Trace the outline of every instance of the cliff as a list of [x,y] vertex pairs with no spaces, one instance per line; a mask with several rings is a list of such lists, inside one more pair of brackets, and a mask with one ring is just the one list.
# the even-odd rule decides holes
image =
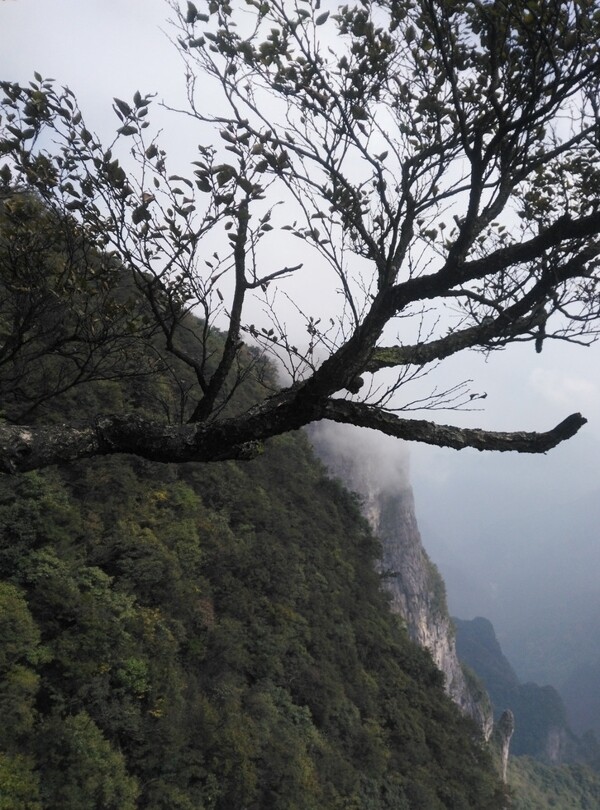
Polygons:
[[453,624],[448,613],[444,582],[436,567],[429,558],[423,546],[416,518],[413,494],[409,481],[407,457],[402,449],[390,458],[388,441],[385,452],[381,446],[381,438],[371,435],[364,441],[364,432],[331,425],[320,425],[311,430],[310,436],[320,458],[330,471],[361,498],[361,509],[382,546],[378,569],[391,599],[392,610],[404,619],[410,638],[429,651],[437,667],[444,675],[446,692],[461,709],[476,720],[488,740],[494,723],[488,697],[475,680],[464,673],[456,652]]
[[528,755],[552,765],[568,762],[586,761],[587,757],[580,743],[569,727],[563,702],[557,691],[551,686],[540,686],[534,683],[521,684],[511,665],[504,655],[496,637],[493,625],[485,618],[479,617],[469,621],[454,619],[456,630],[456,648],[461,661],[467,664],[483,682],[492,702],[495,719],[498,720],[507,708],[514,713],[514,735],[511,745],[511,754],[518,756]]

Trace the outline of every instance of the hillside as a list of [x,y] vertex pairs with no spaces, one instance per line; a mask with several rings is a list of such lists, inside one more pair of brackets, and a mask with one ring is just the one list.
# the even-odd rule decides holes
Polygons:
[[242,467],[232,463],[175,469],[122,458],[80,465],[65,471],[1,479],[2,659],[2,808],[103,808],[337,808],[484,808],[501,806],[489,760],[476,739],[475,729],[445,697],[440,676],[426,654],[412,644],[389,611],[372,564],[378,549],[350,496],[324,476],[301,435],[274,440],[265,458]]
[[470,621],[455,619],[457,652],[462,661],[470,667],[482,681],[490,696],[496,722],[505,709],[510,709],[514,716],[514,733],[510,745],[510,756],[507,771],[513,810],[544,810],[548,807],[558,807],[562,810],[595,810],[600,804],[600,786],[598,745],[592,734],[577,738],[567,723],[565,707],[558,692],[551,686],[539,686],[534,683],[521,684],[497,640],[493,625],[486,619],[479,617]]
[[[501,808],[503,792],[475,725],[458,711],[444,693],[442,676],[390,611],[375,564],[381,549],[360,514],[356,499],[327,477],[303,434],[289,434],[269,441],[263,455],[252,462],[170,466],[121,455],[0,479],[0,810],[349,810],[425,810]],[[160,407],[173,420],[184,413],[189,371],[164,354],[155,334],[143,327],[143,309],[118,281],[95,302],[95,255],[87,266],[85,310],[70,284],[80,270],[76,254],[69,268],[69,287],[54,269],[62,267],[63,237],[54,237],[52,219],[38,226],[39,204],[24,197],[13,218],[19,243],[38,246],[49,272],[35,275],[37,257],[25,251],[27,286],[14,284],[14,266],[2,252],[13,236],[0,243],[1,326],[19,317],[21,342],[4,356],[0,385],[6,417],[49,422]],[[228,411],[249,406],[275,385],[274,374],[250,348],[244,361],[256,378],[239,368],[240,388],[226,391]],[[104,341],[91,342],[87,328],[109,316],[114,357],[107,368],[101,364]],[[190,351],[198,350],[200,324],[189,317],[185,324]],[[65,331],[59,352],[51,337],[61,323],[80,338],[76,344]],[[78,351],[88,349],[87,376],[77,380]],[[40,319],[23,318],[32,292]],[[216,335],[209,354],[218,356],[220,348]]]
[[562,810],[596,810],[600,804],[600,778],[597,774],[585,767],[574,765],[565,765],[553,767],[528,757],[518,757],[510,761],[508,781],[513,797],[511,807],[515,810],[547,810],[550,806]]
[[408,452],[405,447],[373,432],[327,422],[312,426],[310,437],[321,459],[330,471],[347,487],[359,495],[361,510],[381,544],[381,555],[377,563],[385,590],[389,594],[391,610],[402,618],[410,638],[430,653],[434,662],[443,675],[446,692],[464,713],[472,717],[488,741],[494,727],[491,707],[479,684],[473,684],[463,671],[456,652],[455,631],[447,607],[444,581],[422,545],[409,475]]
[[491,699],[496,721],[505,709],[509,709],[514,713],[515,729],[511,744],[511,753],[516,756],[529,755],[550,764],[579,761],[585,757],[583,747],[569,727],[563,702],[557,691],[551,686],[540,686],[534,683],[521,684],[498,643],[493,626],[487,619],[479,617],[470,621],[455,619],[457,651],[461,660],[471,668],[482,681]]

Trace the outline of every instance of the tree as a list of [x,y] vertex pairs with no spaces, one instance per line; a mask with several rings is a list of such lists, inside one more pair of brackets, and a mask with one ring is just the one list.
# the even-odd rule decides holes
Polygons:
[[142,357],[150,364],[149,373],[158,367],[158,356],[153,363],[147,350],[153,327],[149,319],[143,320],[143,310],[124,286],[120,265],[114,259],[94,250],[80,226],[68,217],[58,215],[29,193],[12,193],[0,199],[0,285],[2,292],[0,303],[0,368],[3,409],[15,420],[24,421],[46,401],[87,381],[119,379],[138,375]]
[[[1,150],[8,159],[0,174],[7,189],[32,189],[54,215],[75,223],[97,250],[114,257],[147,303],[143,322],[157,328],[167,353],[193,370],[194,389],[186,392],[180,424],[124,413],[77,425],[20,425],[7,420],[0,427],[0,465],[5,473],[101,454],[126,452],[161,461],[202,461],[251,457],[266,439],[323,418],[375,428],[392,436],[450,447],[543,452],[576,433],[586,420],[575,413],[547,433],[503,433],[454,427],[398,416],[401,410],[465,406],[473,397],[464,384],[405,405],[397,398],[405,386],[457,352],[473,349],[488,353],[528,340],[540,351],[548,339],[590,344],[597,337],[600,309],[598,292],[600,141],[600,6],[593,0],[534,3],[368,0],[336,9],[317,0],[249,0],[235,7],[226,0],[213,0],[183,9],[173,2],[175,41],[185,61],[189,105],[184,120],[219,132],[220,145],[201,146],[190,177],[167,173],[167,154],[148,133],[149,97],[136,93],[131,103],[114,99],[120,123],[115,142],[106,150],[86,127],[71,92],[37,76],[27,88],[6,82]],[[287,279],[307,271],[285,237],[311,247],[321,268],[331,270],[340,299],[338,315],[325,322],[296,306],[307,333],[305,345],[296,346],[278,306]],[[241,377],[259,369],[262,354],[277,355],[291,383],[234,417],[225,407]],[[220,88],[221,108],[211,111],[198,93],[210,80]],[[138,165],[127,174],[115,154],[123,141]],[[260,301],[265,325],[248,322],[247,305]],[[201,329],[191,334],[189,312],[201,316]],[[384,369],[394,369],[395,379],[377,383]],[[226,323],[222,343],[210,339]]]

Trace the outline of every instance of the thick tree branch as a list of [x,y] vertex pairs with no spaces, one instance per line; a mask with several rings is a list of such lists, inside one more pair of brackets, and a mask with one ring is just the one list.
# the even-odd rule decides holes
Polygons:
[[127,453],[162,463],[205,462],[233,459],[246,460],[262,453],[262,442],[272,436],[324,418],[375,429],[397,438],[459,449],[469,447],[481,450],[511,451],[525,453],[544,453],[574,435],[588,420],[574,413],[549,432],[497,432],[440,425],[424,420],[404,419],[365,404],[336,399],[299,407],[288,391],[252,412],[246,418],[225,420],[209,425],[203,423],[174,426],[143,418],[135,414],[99,418],[95,424],[78,427],[63,425],[36,427],[0,424],[0,473],[15,474],[54,465],[67,464],[79,459],[112,454]]
[[572,414],[551,430],[543,433],[518,431],[514,432],[499,432],[437,424],[426,420],[404,419],[365,404],[335,399],[328,402],[323,416],[331,420],[374,429],[396,438],[452,448],[459,450],[469,447],[479,450],[511,451],[525,453],[543,453],[575,435],[587,421],[580,413]]
[[453,332],[442,338],[430,342],[404,346],[376,347],[364,371],[375,372],[383,368],[410,364],[421,365],[448,357],[460,351],[477,346],[487,345],[495,338],[509,339],[526,333],[547,319],[545,313],[522,318],[512,322],[503,314],[491,321]]
[[[596,238],[600,232],[600,210],[589,215],[577,218],[573,218],[568,215],[563,215],[541,233],[531,239],[500,248],[483,258],[456,264],[448,263],[438,272],[405,281],[395,285],[386,301],[386,313],[389,317],[405,308],[408,304],[418,300],[435,298],[449,288],[497,274],[510,267],[538,260],[550,249],[573,240]],[[599,251],[595,243],[586,248],[590,253],[589,259]]]
[[596,244],[587,246],[560,267],[544,273],[537,283],[514,304],[501,312],[497,317],[462,330],[458,330],[436,340],[428,342],[405,346],[376,347],[364,371],[375,372],[381,368],[412,364],[421,365],[448,357],[460,351],[478,346],[485,346],[495,339],[502,339],[503,343],[526,333],[545,322],[547,314],[540,306],[551,292],[559,285],[575,277],[587,275],[586,268],[587,264],[598,256],[600,249]]
[[[570,216],[561,217],[541,234],[523,243],[517,243],[498,250],[485,258],[465,263],[451,270],[446,266],[436,273],[407,280],[388,290],[383,290],[376,296],[364,321],[349,340],[325,362],[305,384],[307,394],[313,397],[326,397],[345,387],[356,375],[369,368],[372,356],[377,357],[376,343],[389,320],[414,301],[437,298],[455,286],[496,274],[516,264],[534,261],[543,257],[549,249],[566,241],[596,236],[600,230],[600,211],[574,220]],[[530,311],[541,296],[568,279],[586,274],[585,265],[598,256],[599,249],[596,239],[551,274],[544,277],[512,307],[506,310],[506,324]],[[430,359],[436,359],[434,353],[452,345],[452,337],[443,345],[435,346]],[[491,332],[498,335],[501,324],[497,319]],[[474,335],[467,335],[462,338],[473,341]],[[429,350],[420,349],[424,358]],[[475,341],[460,348],[476,345]]]
[[148,420],[131,414],[114,417],[103,417],[93,424],[78,427],[68,424],[40,427],[18,426],[7,423],[0,424],[0,473],[11,474],[25,472],[53,465],[67,464],[80,459],[119,453],[131,453],[150,460],[162,462],[215,461],[234,459],[246,460],[259,454],[262,450],[260,441],[237,444],[231,440],[221,440],[227,426],[208,428],[201,425],[184,425],[172,426],[161,422]]

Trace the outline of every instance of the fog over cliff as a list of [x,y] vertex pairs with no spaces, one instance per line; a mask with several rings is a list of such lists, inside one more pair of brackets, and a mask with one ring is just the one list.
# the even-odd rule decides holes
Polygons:
[[600,443],[592,431],[574,438],[543,457],[461,452],[403,444],[372,431],[325,423],[314,426],[314,434],[342,458],[358,460],[385,492],[399,491],[413,485],[417,518],[424,547],[445,578],[450,614],[466,619],[484,615],[492,621],[502,648],[522,681],[551,684],[560,690],[579,672],[600,661],[600,483]]
[[433,466],[439,472],[444,462],[434,453],[413,453],[412,480],[424,544],[446,580],[450,612],[465,619],[483,615],[494,623],[502,647],[522,680],[533,680],[561,687],[574,665],[600,657],[600,583],[598,575],[600,568],[600,488],[598,484],[599,443],[593,436],[586,441],[574,440],[546,456],[522,460],[465,455],[448,476],[442,474],[437,480],[430,473]]
[[410,486],[410,452],[407,444],[396,440],[370,429],[351,426],[328,421],[311,424],[310,432],[311,438],[317,443],[326,444],[331,455],[335,455],[342,459],[352,460],[354,467],[368,470],[370,482],[383,494],[396,493]]
[[[600,586],[597,573],[600,568],[600,422],[599,345],[588,350],[547,341],[540,356],[527,344],[485,358],[475,353],[456,355],[443,363],[436,383],[450,386],[461,380],[473,379],[473,390],[486,394],[484,411],[464,413],[406,413],[414,417],[499,430],[546,430],[577,410],[590,420],[576,437],[542,458],[448,450],[410,445],[411,473],[417,516],[425,548],[446,579],[450,611],[465,619],[481,614],[493,620],[500,643],[521,679],[531,678],[559,686],[567,668],[585,655],[600,657]],[[154,92],[177,107],[185,93],[180,61],[165,35],[167,8],[163,0],[131,0],[127,3],[69,0],[42,3],[37,0],[21,0],[17,3],[0,3],[0,22],[5,39],[2,55],[4,79],[27,82],[35,70],[73,88],[80,100],[90,126],[105,136],[117,126],[111,107],[113,97],[130,98],[135,91]],[[383,488],[407,481],[408,449],[395,440],[360,430],[353,434],[345,451],[358,453],[369,452]],[[183,127],[179,118],[174,127],[165,126],[163,142],[171,153],[185,156],[199,141],[198,131]],[[402,407],[402,391],[396,407]]]

